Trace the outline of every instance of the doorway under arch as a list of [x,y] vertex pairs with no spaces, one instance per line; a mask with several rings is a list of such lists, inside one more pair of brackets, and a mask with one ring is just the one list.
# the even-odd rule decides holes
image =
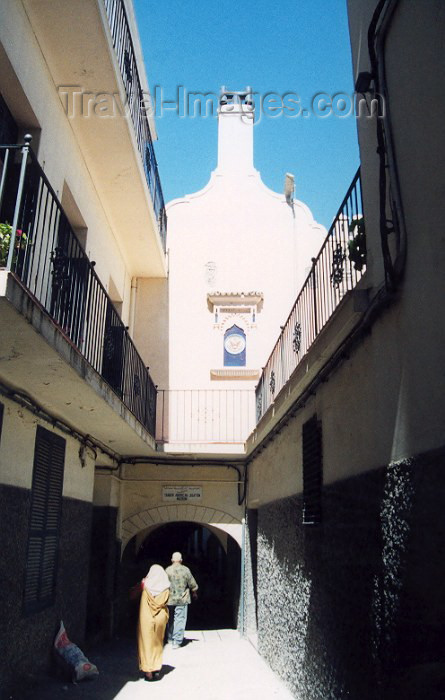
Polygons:
[[[194,521],[177,521],[156,525],[133,537],[128,543],[122,555],[120,576],[121,590],[126,591],[144,576],[154,562],[166,567],[170,564],[172,552],[178,551],[182,552],[184,564],[190,568],[199,586],[198,601],[190,605],[187,625],[188,629],[212,629],[237,628],[240,593],[241,549],[235,539],[223,530]],[[121,631],[128,627],[134,629],[137,617],[137,604],[127,603],[121,617]]]

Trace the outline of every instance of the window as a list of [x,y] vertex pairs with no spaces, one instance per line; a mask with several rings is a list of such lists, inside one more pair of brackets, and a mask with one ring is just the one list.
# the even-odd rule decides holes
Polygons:
[[243,330],[234,324],[233,326],[226,331],[224,335],[224,366],[229,366],[242,367],[246,365],[246,336]]
[[310,525],[321,523],[322,466],[322,430],[321,421],[318,421],[316,414],[303,425],[302,431],[303,453],[303,525]]
[[24,602],[25,612],[32,613],[46,608],[54,602],[59,534],[61,512],[63,480],[66,440],[38,426],[36,434],[31,501],[30,523],[28,545]]

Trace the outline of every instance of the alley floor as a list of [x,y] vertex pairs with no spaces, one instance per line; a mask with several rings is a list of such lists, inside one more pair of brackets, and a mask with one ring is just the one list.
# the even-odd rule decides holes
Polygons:
[[136,646],[133,640],[128,638],[115,640],[88,652],[89,660],[96,664],[101,675],[94,681],[85,681],[76,685],[63,679],[49,676],[38,680],[28,692],[20,691],[10,696],[11,700],[135,700],[146,698],[165,700],[176,697],[180,700],[257,700],[272,698],[276,700],[292,700],[293,696],[269,668],[249,641],[242,639],[236,630],[221,630],[187,631],[184,646],[174,651],[169,644],[164,649],[162,680],[155,682],[147,682],[140,677],[137,664]]

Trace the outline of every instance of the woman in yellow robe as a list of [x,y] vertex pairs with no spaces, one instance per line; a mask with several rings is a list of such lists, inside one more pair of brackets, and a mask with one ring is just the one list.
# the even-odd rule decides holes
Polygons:
[[138,633],[138,645],[139,667],[148,681],[159,679],[159,672],[162,667],[162,659],[164,635],[169,615],[167,605],[170,583],[167,575],[160,565],[154,564],[150,569],[142,584],[142,589],[139,614]]

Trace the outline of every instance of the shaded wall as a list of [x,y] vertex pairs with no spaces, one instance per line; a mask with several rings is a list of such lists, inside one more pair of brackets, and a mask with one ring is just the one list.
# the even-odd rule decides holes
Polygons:
[[258,532],[256,540],[258,555],[257,606],[259,651],[301,700],[323,700],[347,697],[355,700],[404,698],[439,697],[440,674],[431,673],[445,656],[445,598],[443,594],[444,560],[438,555],[445,543],[445,525],[442,494],[445,484],[445,455],[444,451],[399,463],[325,487],[323,493],[323,520],[320,526],[302,527],[302,501],[299,495],[271,503],[258,509]]
[[94,506],[92,514],[91,543],[91,554],[89,574],[87,628],[86,632],[89,640],[111,636],[115,625],[115,606],[117,595],[116,589],[120,554],[120,543],[116,537],[117,509],[112,507]]
[[91,520],[91,503],[63,497],[59,546],[55,604],[40,612],[25,615],[22,607],[23,603],[31,492],[26,489],[0,484],[0,510],[2,517],[2,555],[0,559],[0,606],[1,610],[0,629],[1,648],[0,661],[0,678],[1,690],[6,692],[11,688],[17,689],[21,683],[31,681],[33,677],[49,669],[54,638],[62,619],[71,640],[81,646],[84,642],[88,577]]

